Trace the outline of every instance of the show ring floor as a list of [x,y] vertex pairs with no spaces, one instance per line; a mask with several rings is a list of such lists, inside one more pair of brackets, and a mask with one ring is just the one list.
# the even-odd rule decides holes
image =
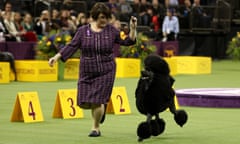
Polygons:
[[182,89],[176,90],[176,93],[178,100],[180,106],[190,106],[209,107],[213,107],[232,108],[239,108],[240,106],[240,88],[198,88],[196,89]]

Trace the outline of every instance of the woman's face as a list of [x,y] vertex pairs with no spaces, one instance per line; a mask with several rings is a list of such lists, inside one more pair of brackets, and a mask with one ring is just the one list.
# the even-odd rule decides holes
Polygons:
[[107,17],[103,14],[99,14],[99,15],[96,21],[98,27],[101,28],[105,27],[107,25],[108,21]]
[[32,18],[30,14],[26,14],[24,18],[24,21],[27,22],[32,22]]
[[59,14],[58,10],[53,9],[55,10],[52,11],[52,16],[56,18],[57,18]]
[[10,12],[12,9],[12,5],[8,3],[7,3],[5,7],[5,11],[8,12]]
[[20,21],[22,17],[21,17],[20,13],[15,13],[14,18],[16,21]]
[[173,13],[169,10],[168,9],[167,14],[170,18],[171,17],[173,16]]

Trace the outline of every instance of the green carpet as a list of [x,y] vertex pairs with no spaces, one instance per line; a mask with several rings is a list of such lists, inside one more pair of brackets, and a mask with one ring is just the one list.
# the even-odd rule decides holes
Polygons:
[[[52,114],[58,89],[76,88],[76,82],[75,80],[52,82],[12,82],[8,84],[0,84],[0,144],[85,144],[131,144],[138,143],[137,141],[136,130],[138,123],[145,120],[145,116],[139,114],[135,107],[135,103],[134,94],[138,78],[120,78],[116,79],[115,86],[125,86],[127,90],[127,93],[132,113],[127,115],[118,115],[108,114],[105,123],[101,126],[102,137],[96,138],[90,138],[87,136],[90,131],[91,123],[90,111],[84,110],[84,118],[80,119],[74,119],[68,120],[52,118]],[[240,109],[188,107],[180,107],[185,109],[189,115],[189,122],[182,128],[176,125],[174,121],[171,113],[167,111],[162,113],[161,116],[166,122],[166,128],[164,133],[160,136],[145,140],[142,142],[148,144],[233,144],[237,144],[240,140],[239,134],[240,128]],[[173,76],[176,80],[174,87],[175,89],[190,88],[200,88],[221,87],[225,88],[230,87],[240,87],[240,62],[224,61],[214,61],[212,64],[212,74],[200,75],[179,75]],[[44,119],[44,122],[34,123],[10,122],[10,120],[17,93],[27,91],[37,91],[39,97]]]

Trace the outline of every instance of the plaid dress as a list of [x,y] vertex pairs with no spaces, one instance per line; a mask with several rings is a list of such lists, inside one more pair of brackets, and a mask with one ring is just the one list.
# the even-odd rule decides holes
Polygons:
[[77,104],[80,106],[85,103],[101,104],[105,104],[109,101],[111,94],[114,82],[116,70],[116,65],[113,53],[113,48],[115,43],[122,45],[133,45],[137,41],[133,41],[129,38],[122,40],[120,37],[120,32],[115,28],[111,25],[107,25],[101,32],[97,32],[91,31],[90,24],[82,26],[78,29],[70,44],[60,50],[61,56],[62,54],[61,60],[65,61],[72,56],[73,53],[77,51],[77,49],[81,49],[80,63],[77,98]]

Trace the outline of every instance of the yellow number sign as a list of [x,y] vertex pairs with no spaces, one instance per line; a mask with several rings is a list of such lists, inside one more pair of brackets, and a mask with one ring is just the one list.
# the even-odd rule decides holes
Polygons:
[[178,100],[176,94],[174,97],[175,105],[176,109],[179,109],[179,105]]
[[8,62],[0,62],[0,83],[9,83],[10,81],[9,72],[10,74],[10,66]]
[[129,103],[125,87],[114,87],[112,93],[110,101],[107,107],[107,113],[122,114],[130,114],[131,112]]
[[83,113],[82,109],[78,106],[77,105],[77,98],[76,100],[77,94],[77,90],[75,89],[61,89],[63,90],[58,90],[58,91],[57,95],[54,109],[53,113],[53,117],[56,118],[70,119],[75,118],[81,118],[83,117]]
[[43,121],[43,117],[39,100],[37,92],[19,92],[16,99],[14,108],[11,119],[12,122],[17,121],[23,121],[27,123],[30,122],[38,122]]

